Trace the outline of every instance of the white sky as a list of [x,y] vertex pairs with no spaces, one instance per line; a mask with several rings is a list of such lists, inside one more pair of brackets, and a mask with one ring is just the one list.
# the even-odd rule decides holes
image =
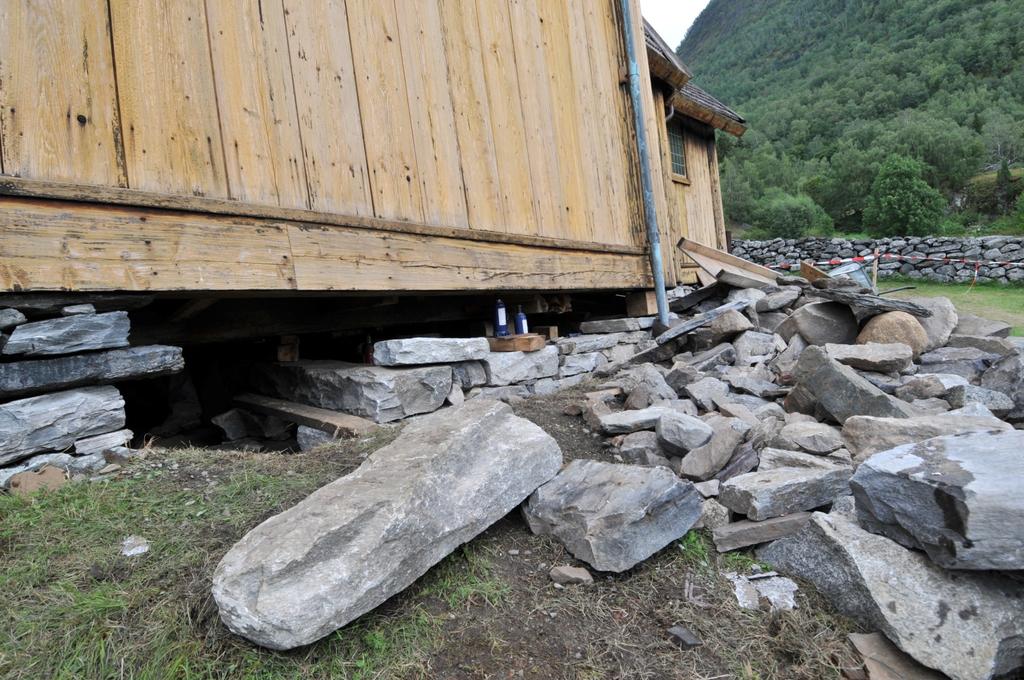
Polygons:
[[710,0],[640,0],[642,12],[645,17],[673,50],[678,46],[690,26]]

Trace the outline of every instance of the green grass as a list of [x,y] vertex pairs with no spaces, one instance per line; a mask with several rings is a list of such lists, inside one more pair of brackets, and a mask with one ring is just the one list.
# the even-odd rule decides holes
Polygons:
[[919,296],[930,297],[942,296],[949,298],[959,311],[1007,323],[1012,326],[1011,335],[1024,336],[1024,286],[992,284],[979,284],[972,287],[969,283],[956,283],[948,284],[904,279],[888,278],[878,282],[881,291],[905,285],[914,285],[915,289],[896,293],[891,297],[904,298]]
[[[441,615],[501,600],[506,587],[491,577],[489,556],[470,545],[458,550],[408,591],[412,601],[396,607],[389,603],[313,645],[284,654],[262,650],[228,633],[219,623],[210,592],[210,577],[222,554],[249,528],[359,464],[358,455],[342,460],[305,454],[301,457],[193,452],[159,454],[163,460],[179,462],[180,470],[154,469],[139,478],[92,484],[78,483],[28,497],[0,494],[0,644],[0,677],[13,680],[43,678],[230,678],[234,679],[427,677],[424,659],[438,644]],[[147,554],[130,559],[119,554],[121,540],[130,533],[144,536],[152,546]],[[215,484],[207,484],[199,470],[214,470]],[[195,482],[184,471],[196,470]]]

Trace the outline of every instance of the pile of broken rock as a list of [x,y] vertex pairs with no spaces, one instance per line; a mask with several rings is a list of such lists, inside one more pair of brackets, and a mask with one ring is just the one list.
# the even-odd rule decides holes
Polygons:
[[[957,679],[998,677],[1024,665],[1024,475],[1024,358],[1019,341],[1008,338],[1008,325],[958,313],[944,297],[894,302],[847,287],[846,281],[824,280],[817,289],[798,277],[764,289],[721,289],[718,297],[705,296],[688,328],[705,319],[708,323],[646,355],[667,363],[637,363],[605,372],[605,382],[588,395],[581,414],[591,428],[605,435],[623,462],[673,472],[703,496],[699,523],[710,530],[719,552],[758,545],[757,556],[782,572],[811,582],[841,612],[878,631],[919,662]],[[621,565],[601,561],[599,531],[578,548],[567,542],[575,556],[602,570]],[[643,507],[652,526],[665,521],[654,503]],[[577,473],[569,467],[548,486]],[[633,486],[632,473],[619,475],[621,484]]]

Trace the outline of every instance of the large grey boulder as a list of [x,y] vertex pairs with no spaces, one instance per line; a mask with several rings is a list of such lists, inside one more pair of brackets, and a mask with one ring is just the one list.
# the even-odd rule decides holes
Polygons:
[[993,354],[971,347],[942,347],[926,353],[920,357],[920,373],[935,373],[949,375],[959,375],[972,382],[976,382],[989,367],[1001,359],[1001,355]]
[[735,353],[735,365],[740,366],[749,366],[770,361],[776,354],[784,349],[786,345],[782,338],[773,333],[766,333],[750,330],[738,336],[733,342],[733,346]]
[[823,423],[805,421],[788,423],[776,434],[770,444],[774,448],[799,450],[818,455],[826,455],[842,447],[843,440],[839,431],[835,428]]
[[34,453],[65,450],[72,446],[76,440],[122,429],[125,423],[124,401],[116,387],[102,386],[76,389],[17,400],[0,405],[0,465],[19,460]]
[[1019,353],[1020,349],[1011,337],[1004,338],[989,336],[982,336],[960,335],[955,334],[950,336],[947,347],[972,347],[989,353],[998,355],[1003,358]]
[[951,569],[1014,570],[1024,569],[1024,481],[1024,431],[995,432],[989,431],[939,437],[901,446],[873,455],[861,464],[851,481],[861,526],[870,531],[882,534],[906,546],[923,550],[938,564]]
[[723,469],[730,460],[738,447],[742,444],[746,435],[752,427],[740,419],[721,416],[717,414],[710,414],[706,417],[706,423],[713,431],[711,438],[703,445],[691,450],[682,457],[677,470],[681,476],[700,481],[709,480]]
[[914,297],[905,299],[933,312],[930,317],[915,317],[924,329],[927,336],[927,342],[924,351],[930,351],[945,345],[958,324],[959,318],[955,307],[949,299],[944,297]]
[[434,564],[515,508],[537,487],[556,475],[563,459],[554,439],[501,403],[481,399],[410,421],[394,442],[376,451],[356,471],[319,489],[297,505],[261,523],[232,547],[220,562],[213,577],[213,595],[225,625],[234,632],[262,646],[282,650],[309,644],[364,614],[414,582]]
[[828,356],[843,364],[860,370],[887,373],[902,371],[910,366],[913,360],[913,352],[910,346],[900,343],[873,343],[843,345],[830,343],[825,345],[825,350]]
[[453,376],[452,368],[444,365],[401,368],[369,366],[329,360],[305,360],[294,362],[256,365],[250,372],[249,379],[256,391],[313,406],[345,412],[369,418],[379,423],[389,422],[413,415],[430,412],[440,408],[451,391]]
[[817,302],[804,305],[795,311],[786,321],[779,325],[776,331],[787,343],[797,332],[811,345],[822,346],[828,343],[843,344],[851,344],[856,340],[858,333],[858,326],[856,318],[848,306],[837,302]]
[[766,466],[766,458],[772,454],[770,448],[761,451],[761,465],[758,471],[733,477],[722,484],[718,501],[737,513],[746,515],[750,520],[761,520],[813,509],[829,504],[838,496],[848,494],[848,482],[852,474],[852,469],[812,455],[787,452],[785,458],[788,465]]
[[557,375],[559,368],[559,354],[557,346],[549,345],[540,350],[533,352],[491,352],[482,361],[487,374],[488,385],[495,386],[503,386]]
[[995,430],[1000,431],[1011,430],[1012,426],[990,415],[967,415],[951,412],[938,415],[925,415],[908,418],[883,418],[868,416],[853,416],[845,421],[842,431],[844,445],[858,462],[865,460],[868,456],[905,444],[923,441],[937,436]]
[[373,349],[373,359],[375,364],[382,366],[397,366],[447,363],[485,359],[490,352],[488,340],[482,337],[472,338],[446,338],[416,337],[410,338],[386,340],[375,343]]
[[173,374],[183,370],[185,364],[180,347],[153,345],[26,361],[0,363],[0,399],[44,392],[51,392],[85,385],[155,377]]
[[840,612],[866,628],[878,630],[918,662],[947,674],[952,680],[984,680],[1010,672],[1024,663],[1024,619],[1019,581],[995,574],[949,572],[931,562],[925,555],[904,548],[890,539],[869,533],[841,516],[814,513],[808,523],[797,533],[764,546],[757,551],[757,557],[789,575],[808,580]]
[[1010,324],[1004,322],[987,319],[976,315],[959,312],[957,324],[952,332],[958,335],[969,336],[1004,338],[1008,337],[1012,328]]
[[127,312],[119,311],[100,314],[90,314],[69,316],[21,324],[15,328],[2,351],[3,355],[23,355],[30,356],[67,354],[93,350],[127,347],[130,326]]
[[714,319],[707,328],[711,340],[711,344],[716,345],[754,327],[750,320],[737,310],[729,310]]
[[908,417],[916,414],[913,408],[908,404],[880,390],[850,368],[828,357],[824,349],[811,345],[801,354],[795,373],[797,385],[816,398],[817,405],[840,423],[855,415],[869,415],[889,417]]
[[619,454],[626,462],[637,465],[670,467],[670,463],[659,443],[657,433],[649,431],[638,431],[624,436],[619,446]]
[[715,410],[715,398],[725,397],[729,392],[729,387],[725,382],[713,377],[706,377],[685,386],[684,389],[685,394],[690,398],[702,409],[706,411]]
[[0,331],[13,327],[26,322],[26,318],[23,313],[16,309],[6,308],[0,308]]
[[668,468],[622,465],[578,459],[568,464],[560,473],[533,493],[523,508],[525,518],[534,534],[550,534],[558,538],[575,557],[602,571],[620,572],[629,569],[685,534],[701,517],[702,499],[692,484],[677,477]]
[[656,434],[658,442],[669,455],[683,456],[692,450],[704,445],[711,439],[714,431],[710,425],[696,417],[679,412],[665,414],[660,417],[656,425]]
[[980,383],[982,387],[1005,394],[1014,401],[1015,407],[1007,414],[1007,418],[1015,421],[1024,420],[1024,354],[1018,354],[1004,359],[987,370],[982,376]]

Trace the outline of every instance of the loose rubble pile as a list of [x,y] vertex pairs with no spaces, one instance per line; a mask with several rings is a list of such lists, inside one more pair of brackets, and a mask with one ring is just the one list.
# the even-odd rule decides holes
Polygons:
[[0,434],[0,488],[34,488],[43,474],[58,479],[102,475],[118,465],[115,461],[130,452],[125,448],[134,434],[125,428],[125,403],[114,382],[173,374],[185,368],[180,348],[160,345],[129,347],[129,314],[123,310],[98,313],[91,303],[50,307],[36,305],[22,310],[0,307]]

